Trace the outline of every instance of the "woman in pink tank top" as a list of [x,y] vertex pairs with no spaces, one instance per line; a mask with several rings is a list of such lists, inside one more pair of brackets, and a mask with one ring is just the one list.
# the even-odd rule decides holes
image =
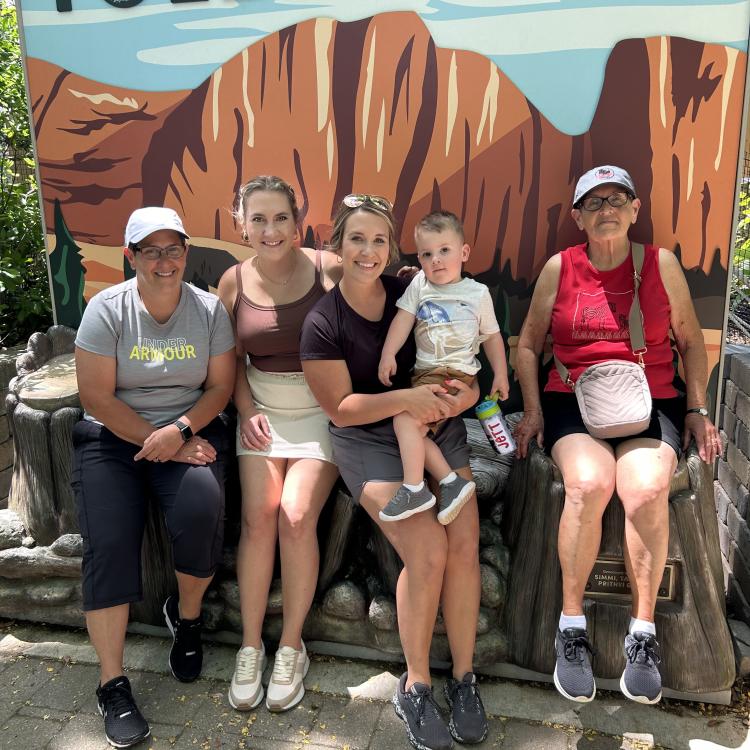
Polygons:
[[[566,499],[559,524],[558,551],[562,572],[563,605],[555,640],[556,662],[554,682],[561,695],[578,702],[592,701],[596,689],[590,661],[591,650],[583,607],[584,590],[598,553],[603,513],[615,490],[625,510],[624,550],[628,576],[635,595],[629,624],[623,621],[625,664],[619,685],[625,696],[641,703],[656,703],[661,697],[661,680],[654,618],[658,589],[666,563],[669,528],[668,493],[680,453],[694,438],[701,458],[710,464],[721,451],[721,440],[706,410],[707,358],[702,334],[680,263],[671,251],[646,244],[639,293],[646,347],[643,363],[653,402],[651,424],[641,434],[610,440],[595,439],[585,429],[574,393],[553,367],[542,395],[538,386],[538,360],[550,333],[555,356],[568,369],[573,383],[588,366],[607,360],[639,361],[631,347],[628,315],[633,299],[633,262],[628,230],[637,220],[640,205],[631,176],[618,166],[594,167],[579,179],[574,195],[572,217],[588,242],[568,248],[549,259],[540,274],[518,344],[516,369],[523,394],[524,416],[516,430],[520,456],[526,456],[531,438],[548,449],[562,473]],[[673,385],[674,373],[670,331],[683,362],[686,394],[680,395]]]
[[237,562],[237,575],[244,633],[229,691],[229,701],[238,711],[254,709],[264,698],[261,678],[267,658],[261,634],[273,572],[277,536],[279,541],[283,594],[283,628],[265,701],[270,711],[286,711],[302,700],[309,660],[300,635],[317,585],[319,558],[316,532],[318,517],[339,473],[332,461],[328,419],[305,383],[299,359],[299,338],[305,314],[342,277],[336,255],[299,246],[298,210],[293,189],[278,177],[258,176],[240,188],[235,216],[254,255],[226,272],[219,283],[219,295],[233,319],[237,341],[237,371],[233,399],[238,412],[237,449],[242,491],[242,520]]

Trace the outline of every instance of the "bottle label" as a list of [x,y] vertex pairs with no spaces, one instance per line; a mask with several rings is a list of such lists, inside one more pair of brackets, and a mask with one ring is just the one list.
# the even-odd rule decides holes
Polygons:
[[515,443],[503,419],[498,414],[482,421],[482,425],[490,443],[498,453],[502,455],[514,452],[516,449]]

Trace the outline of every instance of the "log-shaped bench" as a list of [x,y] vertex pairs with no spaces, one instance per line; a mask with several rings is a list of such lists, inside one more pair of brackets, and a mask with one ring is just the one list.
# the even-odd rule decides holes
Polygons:
[[[670,488],[670,530],[667,568],[656,611],[657,634],[662,646],[661,672],[664,686],[678,693],[727,693],[736,677],[731,636],[726,622],[725,601],[711,467],[701,461],[693,445],[679,463]],[[503,535],[511,550],[511,568],[504,620],[511,658],[518,666],[547,675],[554,670],[553,639],[562,602],[561,577],[557,552],[558,524],[564,501],[563,480],[554,462],[534,444],[526,460],[517,463],[508,486]],[[630,613],[629,585],[617,577],[622,570],[624,511],[615,495],[604,514],[598,565],[590,579],[585,604],[588,627],[597,652],[592,664],[596,675],[604,679],[619,679],[623,666],[622,644]]]
[[[57,326],[30,339],[28,352],[18,359],[18,376],[11,384],[7,405],[16,453],[9,511],[0,512],[0,616],[81,625],[79,573],[81,544],[70,481],[72,425],[81,417],[72,358],[74,331]],[[475,419],[466,421],[479,502],[482,590],[475,662],[480,671],[531,678],[550,674],[554,667],[552,643],[561,604],[561,582],[557,551],[557,529],[565,494],[555,463],[535,446],[523,462],[494,454]],[[663,647],[662,673],[666,693],[727,703],[735,672],[732,644],[725,618],[723,583],[710,468],[691,450],[678,466],[670,494],[669,570],[657,609],[657,627]],[[391,546],[363,510],[354,507],[340,484],[327,502],[318,527],[321,555],[318,591],[303,633],[313,651],[380,658],[401,658],[394,595],[401,564]],[[622,642],[629,615],[629,598],[622,563],[623,511],[615,498],[605,513],[601,550],[585,605],[597,653],[593,668],[605,687],[615,687],[623,666]],[[226,492],[227,518],[223,561],[203,604],[206,629],[219,639],[239,641],[241,622],[236,574],[236,546],[239,535],[241,496],[236,470],[231,472]],[[133,605],[130,616],[136,627],[162,625],[161,603],[175,588],[171,547],[158,503],[150,503],[142,552],[144,600]],[[265,635],[272,642],[281,634],[281,588],[277,577],[268,602]],[[437,618],[431,654],[437,664],[447,664],[450,655],[442,617]]]

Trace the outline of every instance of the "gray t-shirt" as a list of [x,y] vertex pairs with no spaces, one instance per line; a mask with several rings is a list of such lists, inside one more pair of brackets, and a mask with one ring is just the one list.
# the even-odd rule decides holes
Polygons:
[[[86,351],[117,359],[115,395],[150,423],[158,427],[171,423],[191,408],[201,396],[210,358],[224,353],[234,347],[234,336],[229,316],[217,296],[183,282],[179,304],[167,322],[158,324],[142,304],[134,278],[97,293],[86,308],[75,341],[75,345]],[[85,418],[95,421],[92,416],[86,414]]]

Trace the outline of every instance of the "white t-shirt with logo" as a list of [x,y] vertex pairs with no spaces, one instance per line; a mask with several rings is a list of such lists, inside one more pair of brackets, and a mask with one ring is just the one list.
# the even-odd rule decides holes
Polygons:
[[481,367],[476,357],[480,345],[489,335],[500,332],[489,290],[485,285],[465,277],[457,283],[437,285],[428,281],[423,271],[419,271],[397,303],[398,307],[416,316],[414,333],[417,347],[416,370],[430,370],[440,367],[450,367],[470,375],[476,374]]
[[[183,282],[178,306],[167,322],[159,323],[148,312],[142,302],[134,278],[104,290],[95,295],[87,306],[77,333],[75,345],[87,351],[116,359],[116,396],[149,422],[158,427],[171,423],[191,408],[202,395],[210,357],[222,354],[234,347],[234,336],[229,316],[217,296]],[[90,414],[84,418],[96,421]]]

